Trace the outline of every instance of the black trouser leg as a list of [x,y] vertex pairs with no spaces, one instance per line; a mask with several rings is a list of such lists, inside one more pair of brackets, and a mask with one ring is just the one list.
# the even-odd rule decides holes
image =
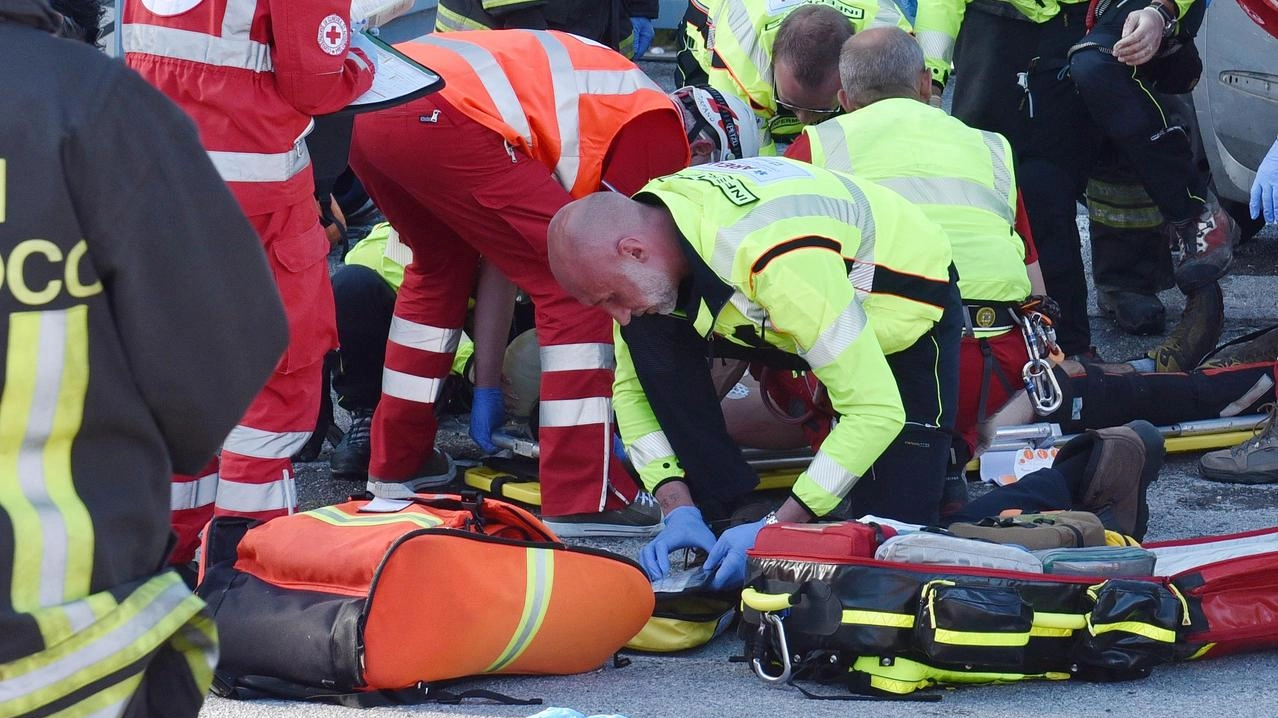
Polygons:
[[1060,306],[1060,318],[1055,327],[1059,345],[1068,356],[1086,352],[1091,345],[1087,288],[1081,253],[1081,242],[1076,223],[1076,192],[1079,180],[1057,164],[1041,159],[1028,159],[1022,162],[1020,170],[1021,187],[1038,252],[1047,292]]
[[1070,509],[1073,502],[1067,481],[1059,471],[1053,468],[1044,468],[1026,475],[1015,483],[995,488],[982,496],[969,502],[964,508],[945,518],[945,524],[957,522],[975,522],[987,517],[999,515],[1004,509],[1019,509],[1026,513]]
[[1190,140],[1186,128],[1170,119],[1151,91],[1141,83],[1134,68],[1125,65],[1099,47],[1110,48],[1120,39],[1125,18],[1145,5],[1134,0],[1106,12],[1082,41],[1100,46],[1077,51],[1070,60],[1070,72],[1080,94],[1100,128],[1130,160],[1146,189],[1168,221],[1178,221],[1197,216],[1207,189],[1207,179],[1194,165]]
[[1150,295],[1174,286],[1168,238],[1162,230],[1163,218],[1157,206],[1148,195],[1125,155],[1117,151],[1110,142],[1106,144],[1087,184],[1093,280],[1098,290],[1118,290]]
[[693,498],[709,521],[727,514],[735,501],[753,490],[759,481],[728,432],[710,374],[708,354],[710,344],[685,319],[662,315],[637,316],[621,329],[621,336],[627,343],[636,372],[654,415],[678,458]]
[[339,364],[333,373],[332,384],[339,397],[339,404],[347,410],[375,408],[380,398],[386,344],[394,308],[396,294],[374,270],[360,265],[346,265],[332,275],[339,343]]
[[907,349],[886,357],[896,379],[906,417],[906,426],[847,495],[849,515],[855,518],[867,513],[912,523],[933,524],[937,523],[948,461],[957,395],[959,343],[962,329],[962,306],[955,289],[943,318],[931,330]]
[[1023,90],[1017,83],[1017,73],[1024,71],[1037,53],[1039,25],[1024,19],[1005,17],[981,8],[982,2],[972,2],[968,6],[955,46],[954,63],[956,71],[952,115],[972,127],[1002,133],[1016,150],[1020,148],[1028,132],[1026,113],[1020,109],[1025,97]]

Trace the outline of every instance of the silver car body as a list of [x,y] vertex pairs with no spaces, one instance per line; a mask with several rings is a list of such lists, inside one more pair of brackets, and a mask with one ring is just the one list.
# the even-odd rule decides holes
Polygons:
[[1278,39],[1262,29],[1259,22],[1278,23],[1278,0],[1242,0],[1258,18],[1254,21],[1238,0],[1213,0],[1196,40],[1204,65],[1201,80],[1192,93],[1204,145],[1218,192],[1223,198],[1245,203],[1259,163],[1278,136]]

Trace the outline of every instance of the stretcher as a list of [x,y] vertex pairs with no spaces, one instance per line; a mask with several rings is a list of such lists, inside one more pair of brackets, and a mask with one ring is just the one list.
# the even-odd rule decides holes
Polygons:
[[[487,458],[483,464],[466,470],[463,481],[466,485],[492,495],[528,506],[541,506],[541,496],[536,461],[539,456],[539,446],[535,440],[499,432],[493,435],[493,442],[509,456]],[[1165,439],[1167,453],[1197,452],[1231,447],[1249,438],[1257,425],[1267,417],[1263,413],[1229,418],[1182,422],[1157,428]],[[775,451],[744,449],[743,453],[749,463],[758,473],[760,481],[755,491],[789,488],[812,459],[812,453],[806,449]],[[1073,438],[1074,434],[1062,434],[1058,425],[1046,423],[1000,427],[987,453],[992,460],[1001,454],[1061,446]],[[981,464],[978,458],[967,465],[968,472],[979,473]]]
[[[493,443],[511,456],[487,457],[482,464],[465,470],[463,483],[487,494],[528,506],[541,506],[541,493],[536,461],[539,456],[539,448],[535,441],[507,434],[498,433],[493,436]],[[786,489],[793,485],[798,476],[811,460],[811,453],[805,450],[767,452],[756,450],[744,450],[745,458],[758,473],[759,481],[756,491]]]
[[[1016,479],[1008,476],[1021,453],[1032,452],[1042,454],[1042,465],[1050,465],[1051,451],[1073,439],[1078,434],[1062,434],[1059,424],[1045,423],[1030,424],[999,427],[990,446],[980,459],[973,459],[966,467],[969,473],[978,474],[987,482],[1003,484]],[[1226,418],[1188,421],[1157,427],[1165,442],[1167,453],[1182,453],[1206,451],[1231,447],[1249,438],[1258,424],[1266,419],[1265,413]]]

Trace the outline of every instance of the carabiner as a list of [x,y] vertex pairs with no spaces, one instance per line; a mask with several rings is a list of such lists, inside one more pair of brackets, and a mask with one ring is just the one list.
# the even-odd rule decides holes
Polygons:
[[760,634],[766,634],[765,623],[771,623],[775,631],[782,665],[781,673],[775,676],[768,673],[757,656],[751,660],[752,668],[758,677],[770,685],[777,686],[787,683],[792,675],[792,666],[782,620],[775,613],[760,613],[761,620],[765,622],[760,624]]

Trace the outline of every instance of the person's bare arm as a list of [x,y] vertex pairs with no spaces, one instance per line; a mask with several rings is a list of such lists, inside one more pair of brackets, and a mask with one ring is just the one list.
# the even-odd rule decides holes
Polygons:
[[501,386],[502,363],[512,320],[517,287],[494,265],[485,261],[480,269],[474,312],[475,351],[474,355],[475,387],[493,388]]

